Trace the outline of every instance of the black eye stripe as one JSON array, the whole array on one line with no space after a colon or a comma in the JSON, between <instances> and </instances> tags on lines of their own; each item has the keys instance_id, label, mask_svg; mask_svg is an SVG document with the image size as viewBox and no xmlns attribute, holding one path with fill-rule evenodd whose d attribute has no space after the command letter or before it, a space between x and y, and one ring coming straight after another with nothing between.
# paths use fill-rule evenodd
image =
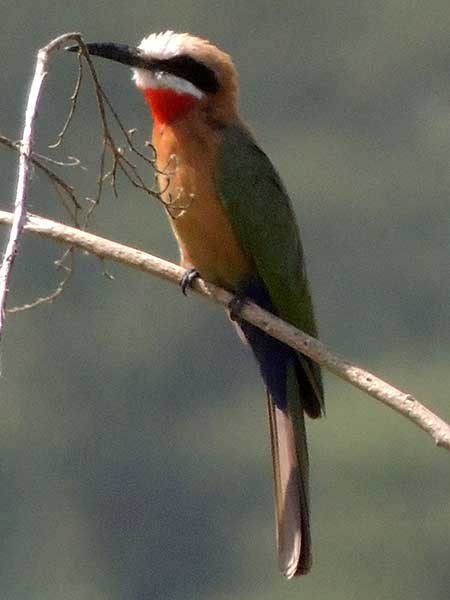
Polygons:
<instances>
[{"instance_id":1,"label":"black eye stripe","mask_svg":"<svg viewBox=\"0 0 450 600\"><path fill-rule=\"evenodd\" d=\"M182 78L191 83L200 90L208 94L214 94L218 92L220 87L217 77L214 71L203 63L187 55L179 55L164 59L159 59L147 56L141 48L136 48L126 45L125 44L107 43L90 43L86 45L90 54L113 60L130 66L136 68L153 71L160 70L178 77ZM74 52L79 50L78 46L74 45L65 49Z\"/></svg>"},{"instance_id":2,"label":"black eye stripe","mask_svg":"<svg viewBox=\"0 0 450 600\"><path fill-rule=\"evenodd\" d=\"M186 80L205 93L217 93L220 86L214 71L204 64L187 55L179 55L171 58L155 60L155 64L162 69L161 70Z\"/></svg>"}]
</instances>

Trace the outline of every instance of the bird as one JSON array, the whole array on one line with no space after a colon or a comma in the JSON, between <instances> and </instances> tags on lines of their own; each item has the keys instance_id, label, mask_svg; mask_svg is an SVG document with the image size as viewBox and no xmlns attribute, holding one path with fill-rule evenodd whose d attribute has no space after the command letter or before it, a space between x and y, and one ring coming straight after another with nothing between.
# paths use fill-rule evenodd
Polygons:
<instances>
[{"instance_id":1,"label":"bird","mask_svg":"<svg viewBox=\"0 0 450 600\"><path fill-rule=\"evenodd\" d=\"M134 82L145 98L153 119L152 143L156 151L158 176L170 223L179 247L181 266L186 270L182 285L184 291L196 276L231 291L240 303L248 299L316 338L317 329L297 221L286 189L277 171L240 116L238 104L239 87L237 70L230 55L204 38L169 30L149 35L137 46L109 42L86 44L89 53L127 65L132 68ZM288 578L309 573L312 563L310 520L309 463L305 425L305 414L314 419L324 414L324 394L320 367L309 358L268 335L239 317L239 306L232 305L231 313L240 334L252 349L266 388L272 452L278 561L281 572ZM78 45L67 50L79 50Z\"/></svg>"}]
</instances>

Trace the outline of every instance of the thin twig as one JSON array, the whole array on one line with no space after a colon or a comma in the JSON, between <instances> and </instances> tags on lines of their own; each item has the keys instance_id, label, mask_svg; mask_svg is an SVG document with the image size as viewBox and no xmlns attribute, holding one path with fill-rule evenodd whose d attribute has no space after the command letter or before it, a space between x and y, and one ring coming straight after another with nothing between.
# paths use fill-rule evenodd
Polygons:
<instances>
[{"instance_id":1,"label":"thin twig","mask_svg":"<svg viewBox=\"0 0 450 600\"><path fill-rule=\"evenodd\" d=\"M437 445L450 451L450 426L409 394L405 393L360 367L336 355L322 343L248 301L241 309L240 317L306 355L322 366L349 383L390 407L414 423L431 436ZM84 250L104 260L111 260L178 284L185 272L181 267L146 253L68 226L33 215L28 215L25 226L26 230ZM193 289L227 307L233 297L229 292L196 278ZM14 215L0 210L0 224L11 224Z\"/></svg>"},{"instance_id":2,"label":"thin twig","mask_svg":"<svg viewBox=\"0 0 450 600\"><path fill-rule=\"evenodd\" d=\"M70 105L68 114L64 123L59 133L58 133L56 142L48 146L51 149L55 149L61 145L64 138L66 132L71 122L76 110L83 77L83 63L80 57L79 60L79 65L77 79L75 85L74 90L70 97Z\"/></svg>"},{"instance_id":3,"label":"thin twig","mask_svg":"<svg viewBox=\"0 0 450 600\"><path fill-rule=\"evenodd\" d=\"M76 157L68 157L72 162L63 162L55 160L35 152L32 152L30 156L30 161L39 169L43 171L55 186L57 189L61 189L70 199L77 209L82 209L81 205L75 193L74 188L60 177L53 171L46 166L42 161L43 161L60 166L78 166L84 168ZM20 151L20 142L15 142L6 136L0 135L0 143L15 151ZM75 221L74 225L78 225Z\"/></svg>"},{"instance_id":4,"label":"thin twig","mask_svg":"<svg viewBox=\"0 0 450 600\"><path fill-rule=\"evenodd\" d=\"M64 161L57 160L39 153L33 152L32 156L54 165L64 167L79 167L85 171L88 169L81 164L81 160L79 158L72 156L67 156L68 160Z\"/></svg>"},{"instance_id":5,"label":"thin twig","mask_svg":"<svg viewBox=\"0 0 450 600\"><path fill-rule=\"evenodd\" d=\"M5 322L6 306L12 270L17 253L24 225L27 208L27 201L31 171L31 158L34 127L37 115L38 103L44 80L47 74L47 68L52 52L58 49L70 39L80 40L80 36L76 34L65 34L53 40L38 52L35 73L31 85L25 114L24 127L19 152L19 167L16 194L14 208L14 216L7 245L0 270L0 339L1 339Z\"/></svg>"},{"instance_id":6,"label":"thin twig","mask_svg":"<svg viewBox=\"0 0 450 600\"><path fill-rule=\"evenodd\" d=\"M99 167L99 174L97 180L97 190L94 198L89 198L91 205L86 215L84 226L87 227L90 216L100 201L104 182L107 178L111 178L113 193L118 196L116 178L119 169L134 187L143 191L164 204L160 191L148 186L140 175L136 166L125 154L125 153L116 143L109 127L106 107L108 108L126 140L128 149L151 166L156 173L156 152L152 144L145 144L152 152L152 158L140 152L133 142L132 137L134 130L129 131L126 129L108 97L100 84L94 65L84 42L80 40L79 45L81 55L86 59L94 85L99 114L102 126L103 142ZM106 153L108 148L111 152L113 159L112 168L106 172Z\"/></svg>"},{"instance_id":7,"label":"thin twig","mask_svg":"<svg viewBox=\"0 0 450 600\"><path fill-rule=\"evenodd\" d=\"M68 287L74 273L74 248L70 246L63 254L61 258L55 261L56 269L64 269L66 273L62 280L58 284L54 291L45 296L39 297L32 302L10 308L7 309L7 313L13 314L14 313L19 313L33 309L45 303L48 304L52 303L60 297ZM66 259L69 255L69 266L65 265L64 262Z\"/></svg>"}]
</instances>

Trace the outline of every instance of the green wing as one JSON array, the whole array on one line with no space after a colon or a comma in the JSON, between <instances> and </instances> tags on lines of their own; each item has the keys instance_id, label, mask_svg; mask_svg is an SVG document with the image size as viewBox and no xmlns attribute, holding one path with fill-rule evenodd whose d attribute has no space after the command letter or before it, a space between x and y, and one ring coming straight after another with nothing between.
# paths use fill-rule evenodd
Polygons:
<instances>
[{"instance_id":1,"label":"green wing","mask_svg":"<svg viewBox=\"0 0 450 600\"><path fill-rule=\"evenodd\" d=\"M289 198L277 172L266 155L256 144L249 131L241 125L224 128L218 161L217 176L217 190L235 231L246 253L252 258L259 276L268 292L277 315L313 336L317 336L317 331L304 263L303 252L295 216ZM307 358L301 356L301 363L315 391L315 400L323 410L323 393L320 368Z\"/></svg>"}]
</instances>

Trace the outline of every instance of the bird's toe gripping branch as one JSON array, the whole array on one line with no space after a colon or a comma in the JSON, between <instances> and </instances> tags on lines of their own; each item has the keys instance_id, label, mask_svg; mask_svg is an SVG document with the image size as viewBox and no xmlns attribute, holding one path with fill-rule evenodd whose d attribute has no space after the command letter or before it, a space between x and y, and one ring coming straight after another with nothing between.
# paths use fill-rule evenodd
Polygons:
<instances>
[{"instance_id":1,"label":"bird's toe gripping branch","mask_svg":"<svg viewBox=\"0 0 450 600\"><path fill-rule=\"evenodd\" d=\"M238 321L240 318L240 313L242 308L247 300L245 296L235 295L232 299L228 304L229 316L232 321Z\"/></svg>"},{"instance_id":2,"label":"bird's toe gripping branch","mask_svg":"<svg viewBox=\"0 0 450 600\"><path fill-rule=\"evenodd\" d=\"M191 287L194 280L200 277L200 273L194 268L192 268L185 271L180 281L180 285L182 292L186 297L187 294L187 289Z\"/></svg>"}]
</instances>

